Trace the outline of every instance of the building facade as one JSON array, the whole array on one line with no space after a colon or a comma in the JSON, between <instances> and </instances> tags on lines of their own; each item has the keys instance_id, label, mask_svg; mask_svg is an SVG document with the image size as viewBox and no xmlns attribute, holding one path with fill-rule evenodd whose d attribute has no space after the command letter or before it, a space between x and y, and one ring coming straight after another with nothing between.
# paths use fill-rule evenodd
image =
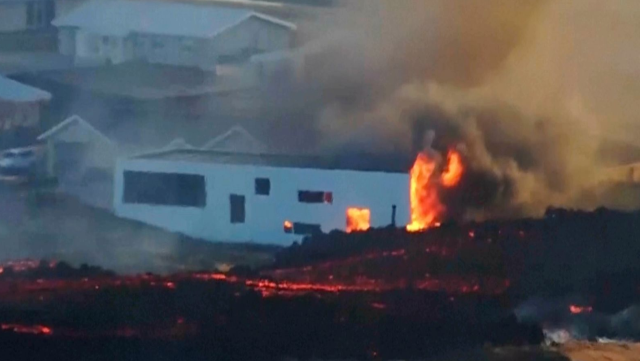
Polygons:
<instances>
[{"instance_id":1,"label":"building facade","mask_svg":"<svg viewBox=\"0 0 640 361\"><path fill-rule=\"evenodd\" d=\"M291 45L296 25L272 17L245 9L167 2L113 0L109 1L95 0L82 5L65 16L56 18L53 23L59 30L59 50L62 54L75 57L78 63L120 63L135 60L158 64L197 67L211 71L219 62L229 62L247 59L253 54L288 49Z\"/></svg>"},{"instance_id":2,"label":"building facade","mask_svg":"<svg viewBox=\"0 0 640 361\"><path fill-rule=\"evenodd\" d=\"M118 216L133 219L193 237L214 241L251 242L287 245L314 232L353 229L353 219L349 219L350 215L357 214L361 229L407 223L409 219L409 177L406 171L386 172L376 169L361 169L343 166L327 159L199 150L174 150L165 152L119 160L116 166L114 194L114 209Z\"/></svg>"}]
</instances>

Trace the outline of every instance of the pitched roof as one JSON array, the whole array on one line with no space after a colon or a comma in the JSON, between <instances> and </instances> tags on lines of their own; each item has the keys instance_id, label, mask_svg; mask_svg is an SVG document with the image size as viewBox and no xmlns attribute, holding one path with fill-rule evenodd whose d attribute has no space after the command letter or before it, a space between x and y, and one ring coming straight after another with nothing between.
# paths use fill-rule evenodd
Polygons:
<instances>
[{"instance_id":1,"label":"pitched roof","mask_svg":"<svg viewBox=\"0 0 640 361\"><path fill-rule=\"evenodd\" d=\"M96 129L90 124L80 117L76 115L73 115L45 132L37 137L37 141L43 141L58 134L71 126L75 125L83 127L91 132L95 134L100 138L108 143L112 143L113 142L102 133Z\"/></svg>"},{"instance_id":2,"label":"pitched roof","mask_svg":"<svg viewBox=\"0 0 640 361\"><path fill-rule=\"evenodd\" d=\"M248 132L240 126L234 126L229 131L214 138L202 146L202 149L207 150L233 151L237 152L258 153L265 153L266 147Z\"/></svg>"},{"instance_id":3,"label":"pitched roof","mask_svg":"<svg viewBox=\"0 0 640 361\"><path fill-rule=\"evenodd\" d=\"M24 102L47 101L51 99L51 94L43 90L27 85L18 82L8 78L0 76L0 100L15 102Z\"/></svg>"},{"instance_id":4,"label":"pitched roof","mask_svg":"<svg viewBox=\"0 0 640 361\"><path fill-rule=\"evenodd\" d=\"M219 6L200 5L159 1L98 0L93 0L56 19L51 24L60 27L65 26L83 28L102 35L125 35L132 32L159 35L170 35L190 37L211 38L253 17L293 30L297 29L294 24L266 15L245 9L223 7Z\"/></svg>"}]
</instances>

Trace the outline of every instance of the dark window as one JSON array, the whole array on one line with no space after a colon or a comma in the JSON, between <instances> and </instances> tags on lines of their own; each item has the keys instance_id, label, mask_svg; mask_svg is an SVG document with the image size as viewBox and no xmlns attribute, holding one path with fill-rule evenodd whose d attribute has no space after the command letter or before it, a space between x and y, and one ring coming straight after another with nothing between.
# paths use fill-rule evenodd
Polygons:
<instances>
[{"instance_id":1,"label":"dark window","mask_svg":"<svg viewBox=\"0 0 640 361\"><path fill-rule=\"evenodd\" d=\"M206 198L205 181L204 176L198 175L171 173L160 173L146 172L124 171L124 186L123 203L130 203L195 207L204 208L206 204Z\"/></svg>"},{"instance_id":2,"label":"dark window","mask_svg":"<svg viewBox=\"0 0 640 361\"><path fill-rule=\"evenodd\" d=\"M260 195L269 195L270 193L270 179L266 178L256 178L255 181L255 194Z\"/></svg>"},{"instance_id":3,"label":"dark window","mask_svg":"<svg viewBox=\"0 0 640 361\"><path fill-rule=\"evenodd\" d=\"M299 202L306 203L327 203L332 204L333 200L332 192L312 191L298 191L298 198Z\"/></svg>"},{"instance_id":4,"label":"dark window","mask_svg":"<svg viewBox=\"0 0 640 361\"><path fill-rule=\"evenodd\" d=\"M239 195L231 194L230 197L230 223L245 223L245 198L243 195Z\"/></svg>"},{"instance_id":5,"label":"dark window","mask_svg":"<svg viewBox=\"0 0 640 361\"><path fill-rule=\"evenodd\" d=\"M293 224L293 232L294 234L303 235L313 235L322 233L321 229L321 225L315 224L300 223L297 222Z\"/></svg>"},{"instance_id":6,"label":"dark window","mask_svg":"<svg viewBox=\"0 0 640 361\"><path fill-rule=\"evenodd\" d=\"M45 26L49 26L51 22L55 17L55 2L53 1L47 1L45 4Z\"/></svg>"},{"instance_id":7,"label":"dark window","mask_svg":"<svg viewBox=\"0 0 640 361\"><path fill-rule=\"evenodd\" d=\"M27 24L29 27L36 26L35 21L36 15L35 17L36 8L35 10L36 5L34 2L31 2L27 3Z\"/></svg>"}]
</instances>

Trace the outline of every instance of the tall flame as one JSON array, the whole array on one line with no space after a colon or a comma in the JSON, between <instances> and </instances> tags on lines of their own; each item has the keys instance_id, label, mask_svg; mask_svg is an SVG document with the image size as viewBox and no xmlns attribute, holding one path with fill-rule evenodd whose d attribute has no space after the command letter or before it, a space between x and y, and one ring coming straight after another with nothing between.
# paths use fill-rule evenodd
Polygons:
<instances>
[{"instance_id":1,"label":"tall flame","mask_svg":"<svg viewBox=\"0 0 640 361\"><path fill-rule=\"evenodd\" d=\"M454 150L449 150L447 157L447 166L444 171L442 175L442 184L446 187L452 187L458 184L462 175L463 171L463 167L461 157L459 153Z\"/></svg>"},{"instance_id":2,"label":"tall flame","mask_svg":"<svg viewBox=\"0 0 640 361\"><path fill-rule=\"evenodd\" d=\"M438 188L440 184L445 187L454 187L459 183L464 169L460 154L454 150L450 150L447 157L447 164L442 173L438 176L434 176L437 166L437 160L431 158L424 152L419 154L410 172L410 194L411 216L411 223L406 226L407 231L411 232L415 232L427 229L439 225L440 218L446 208L441 202L438 193Z\"/></svg>"}]
</instances>

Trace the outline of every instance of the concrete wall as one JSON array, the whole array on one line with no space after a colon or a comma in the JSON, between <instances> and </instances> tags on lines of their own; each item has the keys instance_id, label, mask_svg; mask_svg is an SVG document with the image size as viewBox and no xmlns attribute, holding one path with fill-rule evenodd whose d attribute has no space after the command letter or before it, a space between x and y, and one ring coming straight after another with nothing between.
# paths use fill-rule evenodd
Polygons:
<instances>
[{"instance_id":1,"label":"concrete wall","mask_svg":"<svg viewBox=\"0 0 640 361\"><path fill-rule=\"evenodd\" d=\"M344 230L346 226L346 210L350 207L362 207L371 209L371 225L376 228L391 224L393 204L397 206L396 222L400 225L409 222L409 174L304 169L267 167L265 166L210 164L138 159L120 159L116 165L114 196L114 208L117 215L141 221L173 231L208 240L267 243L288 245L304 236L284 233L283 226L284 221L320 224L324 232L336 229ZM205 208L163 206L123 203L123 174L124 170L194 174L205 175L207 196ZM245 195L246 222L242 224L230 224L229 194ZM298 202L298 190L325 191L333 192L333 204L311 204ZM255 195L254 180L258 177L269 178L271 183L270 196Z\"/></svg>"},{"instance_id":2,"label":"concrete wall","mask_svg":"<svg viewBox=\"0 0 640 361\"><path fill-rule=\"evenodd\" d=\"M8 32L23 31L27 29L27 16L26 3L18 2L0 2L0 32Z\"/></svg>"}]
</instances>

